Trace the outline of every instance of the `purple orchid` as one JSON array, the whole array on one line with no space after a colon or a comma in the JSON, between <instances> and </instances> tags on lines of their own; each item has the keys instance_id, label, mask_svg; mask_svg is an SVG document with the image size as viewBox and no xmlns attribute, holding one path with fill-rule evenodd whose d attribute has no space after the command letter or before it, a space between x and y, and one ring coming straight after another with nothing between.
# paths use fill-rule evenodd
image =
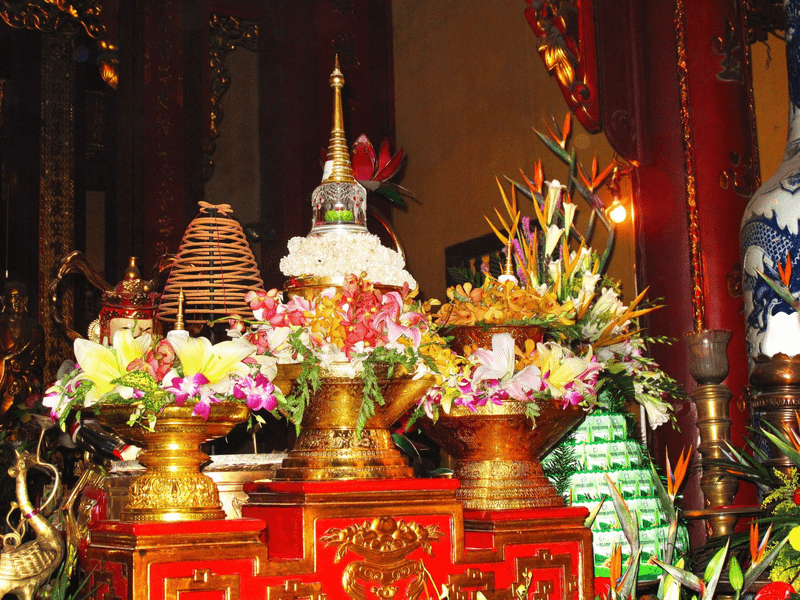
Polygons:
<instances>
[{"instance_id":1,"label":"purple orchid","mask_svg":"<svg viewBox=\"0 0 800 600\"><path fill-rule=\"evenodd\" d=\"M212 390L206 387L205 387L200 390L200 396L193 407L193 414L201 417L206 421L209 417L211 404L217 403L221 401L221 398L217 398Z\"/></svg>"},{"instance_id":2,"label":"purple orchid","mask_svg":"<svg viewBox=\"0 0 800 600\"><path fill-rule=\"evenodd\" d=\"M236 383L233 389L233 395L238 399L246 399L247 406L252 410L259 410L264 409L271 411L277 408L277 400L274 394L274 386L265 375L258 373L254 378L249 375Z\"/></svg>"}]
</instances>

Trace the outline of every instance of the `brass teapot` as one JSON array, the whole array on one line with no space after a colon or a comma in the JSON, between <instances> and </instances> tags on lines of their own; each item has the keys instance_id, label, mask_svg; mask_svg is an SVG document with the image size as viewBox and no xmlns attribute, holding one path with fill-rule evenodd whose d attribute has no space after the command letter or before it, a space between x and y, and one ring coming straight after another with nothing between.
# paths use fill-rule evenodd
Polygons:
<instances>
[{"instance_id":1,"label":"brass teapot","mask_svg":"<svg viewBox=\"0 0 800 600\"><path fill-rule=\"evenodd\" d=\"M67 274L77 272L82 273L93 286L102 291L102 305L98 319L90 323L86 337L90 340L99 343L106 343L112 341L115 331L125 328L135 328L134 334L154 331L157 326L156 317L159 295L155 290L163 273L169 270L174 262L174 255L163 255L153 269L151 281L142 279L137 263L137 257L131 257L123 279L115 286L109 285L90 263L82 252L75 250L60 260L56 276L49 284L48 293L50 304L50 315L54 322L65 330L67 336L72 340L83 337L66 323L61 313L59 285Z\"/></svg>"}]
</instances>

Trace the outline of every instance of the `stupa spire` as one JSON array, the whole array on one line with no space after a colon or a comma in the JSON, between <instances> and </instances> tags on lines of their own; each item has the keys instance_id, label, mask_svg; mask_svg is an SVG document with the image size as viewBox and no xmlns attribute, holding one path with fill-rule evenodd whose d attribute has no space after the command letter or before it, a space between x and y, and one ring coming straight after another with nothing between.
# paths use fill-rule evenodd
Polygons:
<instances>
[{"instance_id":1,"label":"stupa spire","mask_svg":"<svg viewBox=\"0 0 800 600\"><path fill-rule=\"evenodd\" d=\"M356 183L353 172L346 138L344 130L342 96L341 91L344 85L345 80L340 68L337 54L335 61L335 67L329 79L330 85L334 92L333 123L327 157L331 164L331 171L323 182Z\"/></svg>"},{"instance_id":2,"label":"stupa spire","mask_svg":"<svg viewBox=\"0 0 800 600\"><path fill-rule=\"evenodd\" d=\"M367 233L366 222L367 200L365 188L355 180L343 125L343 114L341 90L344 85L344 77L340 69L337 55L335 62L335 67L329 79L334 94L333 123L322 183L312 192L312 228L309 235L314 236L330 233Z\"/></svg>"}]
</instances>

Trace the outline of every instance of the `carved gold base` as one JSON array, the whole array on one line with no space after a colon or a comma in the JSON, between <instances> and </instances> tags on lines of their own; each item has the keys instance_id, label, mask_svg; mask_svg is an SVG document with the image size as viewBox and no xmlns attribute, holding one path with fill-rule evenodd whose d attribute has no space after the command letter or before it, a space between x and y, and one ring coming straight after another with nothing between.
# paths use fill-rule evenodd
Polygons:
<instances>
[{"instance_id":1,"label":"carved gold base","mask_svg":"<svg viewBox=\"0 0 800 600\"><path fill-rule=\"evenodd\" d=\"M98 413L98 421L124 437L145 448L136 459L146 467L146 473L130 481L127 503L121 514L122 521L158 521L162 522L181 521L216 520L225 518L216 485L212 479L200 472L200 467L209 460L208 455L200 450L201 444L227 434L234 426L247 418L249 410L245 405L221 403L212 406L208 420L192 415L192 407L167 406L160 415L152 432L140 426L131 427L126 424L131 407L119 406L103 406Z\"/></svg>"},{"instance_id":2,"label":"carved gold base","mask_svg":"<svg viewBox=\"0 0 800 600\"><path fill-rule=\"evenodd\" d=\"M487 404L474 413L463 407L452 407L450 415L441 415L435 424L426 419L421 421L422 429L456 459L454 477L462 483L455 496L463 502L465 509L488 511L517 509L561 507L565 504L543 473L540 459L556 442L583 418L583 410L577 407L562 409L558 403L543 404L535 426L525 414L524 404L507 400L502 406Z\"/></svg>"},{"instance_id":3,"label":"carved gold base","mask_svg":"<svg viewBox=\"0 0 800 600\"><path fill-rule=\"evenodd\" d=\"M378 381L384 400L384 406L376 406L375 415L369 419L360 434L356 432L355 427L363 400L364 384L360 377L352 378L341 376L344 365L335 365L330 369L322 371L319 389L312 396L303 416L301 432L295 445L276 473L275 481L308 481L362 479L396 479L413 477L413 471L395 446L388 428L433 385L433 379L413 379L409 376L392 377L380 376Z\"/></svg>"},{"instance_id":4,"label":"carved gold base","mask_svg":"<svg viewBox=\"0 0 800 600\"><path fill-rule=\"evenodd\" d=\"M564 501L555 491L549 481L544 475L540 461L519 461L497 460L469 461L465 460L458 463L453 476L460 481L461 486L456 492L456 498L460 500L468 510L498 510L559 507L564 506Z\"/></svg>"},{"instance_id":5,"label":"carved gold base","mask_svg":"<svg viewBox=\"0 0 800 600\"><path fill-rule=\"evenodd\" d=\"M277 471L275 479L279 481L303 481L345 479L393 479L413 477L413 471L407 464L406 460L395 447L388 429L364 429L358 437L353 429L310 429L302 431L293 449Z\"/></svg>"}]
</instances>

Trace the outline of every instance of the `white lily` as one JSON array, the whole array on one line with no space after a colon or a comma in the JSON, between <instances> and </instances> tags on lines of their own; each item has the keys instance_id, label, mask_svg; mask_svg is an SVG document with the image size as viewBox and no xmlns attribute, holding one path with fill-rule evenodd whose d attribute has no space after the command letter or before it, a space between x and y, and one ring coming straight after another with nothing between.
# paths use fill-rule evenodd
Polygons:
<instances>
[{"instance_id":1,"label":"white lily","mask_svg":"<svg viewBox=\"0 0 800 600\"><path fill-rule=\"evenodd\" d=\"M536 356L533 363L539 367L554 398L562 398L566 392L566 386L580 377L589 367L589 361L581 357L565 352L563 347L556 343L545 344L541 342L537 344Z\"/></svg>"},{"instance_id":2,"label":"white lily","mask_svg":"<svg viewBox=\"0 0 800 600\"><path fill-rule=\"evenodd\" d=\"M209 384L214 384L233 373L247 374L249 372L247 367L242 361L256 352L256 347L243 339L227 341L212 345L206 337L182 339L177 338L170 341L181 363L185 377L200 373L208 379Z\"/></svg>"},{"instance_id":3,"label":"white lily","mask_svg":"<svg viewBox=\"0 0 800 600\"><path fill-rule=\"evenodd\" d=\"M128 365L134 360L143 358L151 344L151 336L147 334L134 338L131 329L121 329L114 334L112 348L83 339L75 339L74 350L77 361L82 371L77 380L90 380L95 384L85 397L85 405L90 406L98 401L108 393L115 392L126 398L131 398L134 389L111 383L126 374Z\"/></svg>"},{"instance_id":4,"label":"white lily","mask_svg":"<svg viewBox=\"0 0 800 600\"><path fill-rule=\"evenodd\" d=\"M644 408L647 416L647 420L653 430L660 426L669 422L672 409L671 405L662 399L651 394L639 393L636 398Z\"/></svg>"},{"instance_id":5,"label":"white lily","mask_svg":"<svg viewBox=\"0 0 800 600\"><path fill-rule=\"evenodd\" d=\"M545 216L547 226L552 225L553 217L561 191L566 188L559 181L555 179L548 183L548 188L547 197L545 203L545 207L547 211Z\"/></svg>"},{"instance_id":6,"label":"white lily","mask_svg":"<svg viewBox=\"0 0 800 600\"><path fill-rule=\"evenodd\" d=\"M277 376L277 366L279 361L276 357L267 355L255 355L251 357L258 365L260 373L265 376L271 381Z\"/></svg>"},{"instance_id":7,"label":"white lily","mask_svg":"<svg viewBox=\"0 0 800 600\"><path fill-rule=\"evenodd\" d=\"M473 374L473 386L484 380L495 379L504 384L513 377L515 365L515 343L513 338L509 333L493 334L492 341L492 350L478 349L470 356L470 360L477 361L478 365Z\"/></svg>"},{"instance_id":8,"label":"white lily","mask_svg":"<svg viewBox=\"0 0 800 600\"><path fill-rule=\"evenodd\" d=\"M553 252L557 246L565 230L559 227L555 224L550 224L548 228L545 232L545 255L549 257Z\"/></svg>"},{"instance_id":9,"label":"white lily","mask_svg":"<svg viewBox=\"0 0 800 600\"><path fill-rule=\"evenodd\" d=\"M573 222L577 206L571 202L567 203L566 201L563 205L564 215L564 227L566 232L569 233Z\"/></svg>"}]
</instances>

